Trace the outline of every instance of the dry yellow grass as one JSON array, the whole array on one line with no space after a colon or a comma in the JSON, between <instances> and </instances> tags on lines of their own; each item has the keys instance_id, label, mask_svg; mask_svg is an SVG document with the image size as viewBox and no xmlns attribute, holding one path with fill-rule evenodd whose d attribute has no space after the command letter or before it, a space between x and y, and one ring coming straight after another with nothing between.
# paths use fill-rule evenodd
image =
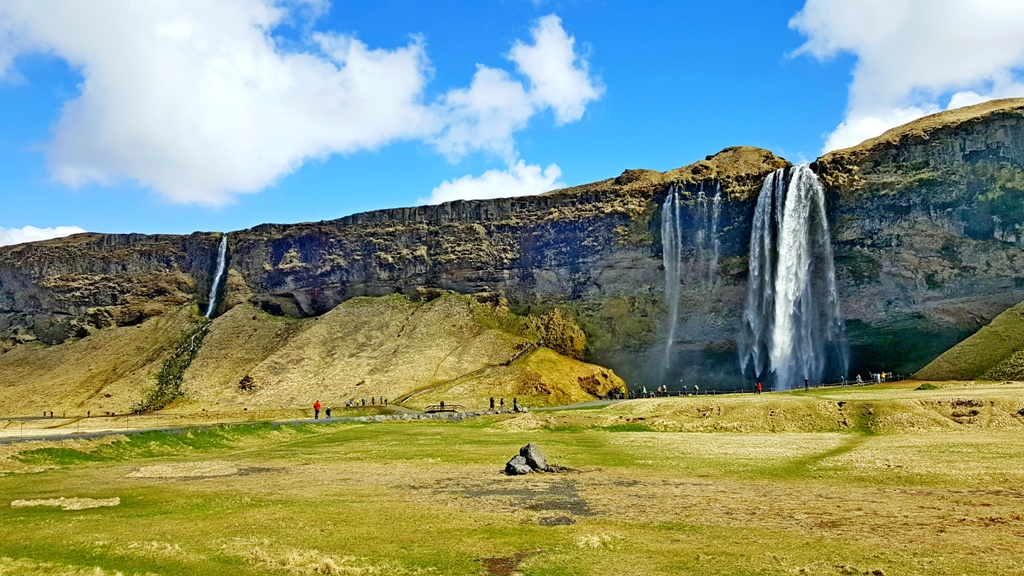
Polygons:
<instances>
[{"instance_id":1,"label":"dry yellow grass","mask_svg":"<svg viewBox=\"0 0 1024 576\"><path fill-rule=\"evenodd\" d=\"M173 313L149 319L139 325L99 330L87 337L52 346L33 343L20 345L0 355L0 416L41 415L43 411L53 411L55 415L85 415L87 410L96 415L107 411L124 413L145 396L155 383L154 377L170 354L171 348L190 328L193 318L191 308L183 307Z\"/></svg>"},{"instance_id":2,"label":"dry yellow grass","mask_svg":"<svg viewBox=\"0 0 1024 576\"><path fill-rule=\"evenodd\" d=\"M78 512L1 507L0 569L13 574L52 573L78 574L93 566L105 573L332 574L718 574L1015 574L1024 569L1020 548L1024 518L1020 505L1024 451L1019 431L966 426L959 434L946 431L878 434L781 432L705 433L607 431L599 428L515 430L505 422L573 417L606 408L491 418L464 424L398 423L268 429L253 435L223 431L224 437L203 445L202 434L134 441L99 451L109 459L61 465L66 452L52 452L58 467L43 474L0 475L0 491L12 499L121 497L121 506ZM539 443L553 462L577 469L575 473L506 477L499 470L512 451L530 439ZM130 477L134 471L160 465L179 470L200 469L211 462L225 463L240 472L223 477ZM616 405L621 412L643 402ZM60 552L46 543L61 540Z\"/></svg>"},{"instance_id":3,"label":"dry yellow grass","mask_svg":"<svg viewBox=\"0 0 1024 576\"><path fill-rule=\"evenodd\" d=\"M622 382L609 370L573 360L546 349L509 366L502 366L527 339L502 329L502 314L462 295L448 294L428 302L413 302L401 296L352 299L319 317L302 320L272 316L243 303L214 320L195 359L184 373L181 389L185 396L163 411L158 425L302 417L315 400L337 409L350 399L395 398L440 385L448 401L481 407L490 395L531 397L530 405L546 405L589 399L588 391L602 392ZM68 432L139 427L147 423L94 418L108 413L126 414L155 388L155 376L175 346L198 319L191 307L184 307L171 314L152 318L137 326L99 330L88 337L49 347L38 344L24 344L0 355L0 417L36 416L53 411L56 419L22 423L0 421L0 435L11 435L11 427ZM247 376L253 385L251 390L240 389L240 382ZM78 420L90 410L93 419Z\"/></svg>"},{"instance_id":4,"label":"dry yellow grass","mask_svg":"<svg viewBox=\"0 0 1024 576\"><path fill-rule=\"evenodd\" d=\"M315 319L294 320L272 317L243 304L215 320L199 354L187 372L182 386L189 401L177 404L172 410L244 406L309 407L315 399L337 408L352 400L385 397L392 401L410 392L436 387L444 394L426 393L409 404L420 407L439 399L481 407L483 399L497 394L532 396L541 404L555 404L567 399L589 399L580 381L594 377L610 382L620 382L610 370L575 361L547 350L531 355L511 366L502 366L526 339L487 324L483 306L464 296L447 295L425 303L415 303L397 295L383 298L356 298ZM239 381L249 375L256 389L250 391L239 390ZM523 383L539 383L533 388Z\"/></svg>"}]
</instances>

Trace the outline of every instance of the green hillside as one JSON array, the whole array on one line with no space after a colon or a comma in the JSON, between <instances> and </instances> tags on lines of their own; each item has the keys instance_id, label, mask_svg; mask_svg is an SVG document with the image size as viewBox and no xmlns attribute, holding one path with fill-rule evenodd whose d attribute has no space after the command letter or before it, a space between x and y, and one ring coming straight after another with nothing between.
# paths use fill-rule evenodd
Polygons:
<instances>
[{"instance_id":1,"label":"green hillside","mask_svg":"<svg viewBox=\"0 0 1024 576\"><path fill-rule=\"evenodd\" d=\"M995 317L990 323L934 360L915 374L917 379L938 380L1017 380L1024 379L1024 303L1020 303Z\"/></svg>"}]
</instances>

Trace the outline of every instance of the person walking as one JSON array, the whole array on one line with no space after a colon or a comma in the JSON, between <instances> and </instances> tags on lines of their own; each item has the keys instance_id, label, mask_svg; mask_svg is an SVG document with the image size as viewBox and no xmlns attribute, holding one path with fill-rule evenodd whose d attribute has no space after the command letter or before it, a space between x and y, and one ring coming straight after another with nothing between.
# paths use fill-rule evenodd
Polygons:
<instances>
[{"instance_id":1,"label":"person walking","mask_svg":"<svg viewBox=\"0 0 1024 576\"><path fill-rule=\"evenodd\" d=\"M756 385L756 392L757 394L761 394L762 392L762 384L759 380Z\"/></svg>"},{"instance_id":2,"label":"person walking","mask_svg":"<svg viewBox=\"0 0 1024 576\"><path fill-rule=\"evenodd\" d=\"M325 412L326 419L329 420L331 419L332 411L331 407L327 405Z\"/></svg>"},{"instance_id":3,"label":"person walking","mask_svg":"<svg viewBox=\"0 0 1024 576\"><path fill-rule=\"evenodd\" d=\"M319 419L320 409L321 411L321 404L319 400L316 400L313 406L314 410L314 417L315 419Z\"/></svg>"},{"instance_id":4,"label":"person walking","mask_svg":"<svg viewBox=\"0 0 1024 576\"><path fill-rule=\"evenodd\" d=\"M503 396L501 399L500 397L500 410L503 411L504 411L504 407L505 405Z\"/></svg>"},{"instance_id":5,"label":"person walking","mask_svg":"<svg viewBox=\"0 0 1024 576\"><path fill-rule=\"evenodd\" d=\"M694 387L694 396L699 396L699 385L695 384Z\"/></svg>"},{"instance_id":6,"label":"person walking","mask_svg":"<svg viewBox=\"0 0 1024 576\"><path fill-rule=\"evenodd\" d=\"M494 411L495 407L495 401L493 397L490 397L489 402L489 411Z\"/></svg>"}]
</instances>

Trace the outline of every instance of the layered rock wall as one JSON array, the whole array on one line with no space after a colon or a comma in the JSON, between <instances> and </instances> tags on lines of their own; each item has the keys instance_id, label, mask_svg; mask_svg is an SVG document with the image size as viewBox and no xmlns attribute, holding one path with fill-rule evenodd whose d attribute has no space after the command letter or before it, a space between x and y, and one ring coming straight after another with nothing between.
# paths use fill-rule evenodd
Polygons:
<instances>
[{"instance_id":1,"label":"layered rock wall","mask_svg":"<svg viewBox=\"0 0 1024 576\"><path fill-rule=\"evenodd\" d=\"M632 383L709 381L735 382L739 375L735 347L745 294L750 226L755 199L765 175L789 163L763 150L739 146L673 171L628 170L616 178L539 196L376 211L327 222L260 226L229 235L229 272L224 306L247 301L277 315L316 316L355 296L403 293L413 297L441 289L506 299L517 313L546 313L558 307L586 330L587 358L610 366ZM842 308L850 337L854 371L914 370L1024 297L1024 100L986 104L919 120L854 148L827 154L812 165L826 186ZM128 324L187 300L205 301L215 265L217 234L187 236L89 235L0 249L0 339L10 342L35 338L53 342L109 324ZM684 239L679 323L673 353L680 368L666 375L663 368L666 309L660 226L662 201L672 184L682 187ZM722 193L719 264L712 279L697 243L699 192Z\"/></svg>"}]
</instances>

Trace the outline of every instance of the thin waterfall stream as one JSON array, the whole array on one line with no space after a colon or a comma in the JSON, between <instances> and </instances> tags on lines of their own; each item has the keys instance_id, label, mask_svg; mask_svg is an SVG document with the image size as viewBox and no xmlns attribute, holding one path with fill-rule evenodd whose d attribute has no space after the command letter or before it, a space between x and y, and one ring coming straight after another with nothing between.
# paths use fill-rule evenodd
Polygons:
<instances>
[{"instance_id":1,"label":"thin waterfall stream","mask_svg":"<svg viewBox=\"0 0 1024 576\"><path fill-rule=\"evenodd\" d=\"M207 308L204 314L205 318L211 318L211 315L215 312L217 303L217 296L224 276L226 265L227 243L227 234L223 233L219 244L218 257L216 269L213 281L210 290Z\"/></svg>"},{"instance_id":2,"label":"thin waterfall stream","mask_svg":"<svg viewBox=\"0 0 1024 576\"><path fill-rule=\"evenodd\" d=\"M661 221L661 236L663 251L663 266L665 273L665 299L667 311L667 333L665 347L665 370L671 368L672 350L677 330L680 298L684 271L682 263L685 241L689 236L684 231L683 200L684 191L680 186L671 185L662 206ZM716 182L714 198L710 199L705 195L703 183L692 201L694 234L693 239L694 258L693 262L694 270L689 275L697 279L697 283L704 283L709 291L716 286L719 253L720 249L719 228L722 201L720 188Z\"/></svg>"},{"instance_id":3,"label":"thin waterfall stream","mask_svg":"<svg viewBox=\"0 0 1024 576\"><path fill-rule=\"evenodd\" d=\"M665 299L668 310L668 332L666 340L665 359L665 368L668 369L671 363L671 350L675 336L681 290L682 223L680 196L679 189L673 184L670 188L662 209L661 228L661 234L663 249L663 264L665 275Z\"/></svg>"}]
</instances>

